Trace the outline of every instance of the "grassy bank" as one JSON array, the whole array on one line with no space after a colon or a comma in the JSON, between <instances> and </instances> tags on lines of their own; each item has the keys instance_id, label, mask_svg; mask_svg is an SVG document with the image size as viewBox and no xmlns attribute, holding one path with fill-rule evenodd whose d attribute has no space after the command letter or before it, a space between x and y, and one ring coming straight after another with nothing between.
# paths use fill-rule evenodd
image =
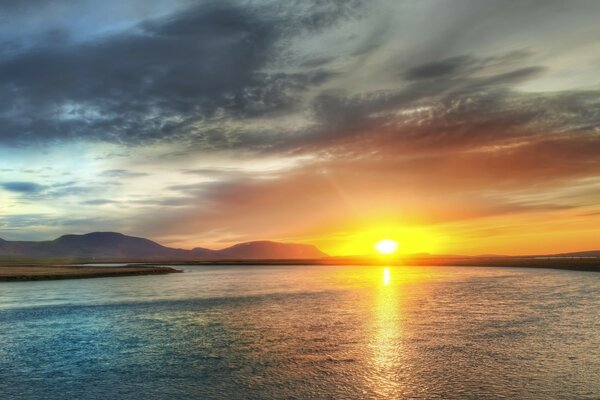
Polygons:
<instances>
[{"instance_id":1,"label":"grassy bank","mask_svg":"<svg viewBox=\"0 0 600 400\"><path fill-rule=\"evenodd\" d=\"M73 279L77 279L126 276L151 275L161 275L180 272L183 272L172 267L152 266L103 267L79 266L62 266L40 265L0 265L0 281L21 281L44 280Z\"/></svg>"}]
</instances>

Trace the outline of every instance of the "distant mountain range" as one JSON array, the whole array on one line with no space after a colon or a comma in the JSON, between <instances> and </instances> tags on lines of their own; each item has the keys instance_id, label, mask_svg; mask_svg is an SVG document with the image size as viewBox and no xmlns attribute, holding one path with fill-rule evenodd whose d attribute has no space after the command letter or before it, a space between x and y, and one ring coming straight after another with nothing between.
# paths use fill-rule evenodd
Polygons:
<instances>
[{"instance_id":1,"label":"distant mountain range","mask_svg":"<svg viewBox=\"0 0 600 400\"><path fill-rule=\"evenodd\" d=\"M220 250L215 250L204 248L195 248L191 250L179 249L166 247L147 239L129 236L120 233L110 232L96 232L80 235L66 235L51 241L7 241L0 238L0 257L13 258L48 258L102 260L212 260L281 259L316 259L328 256L313 245L273 242L269 241L257 241L242 243Z\"/></svg>"},{"instance_id":2,"label":"distant mountain range","mask_svg":"<svg viewBox=\"0 0 600 400\"><path fill-rule=\"evenodd\" d=\"M166 247L148 239L129 236L114 232L95 232L81 235L65 235L51 241L7 241L0 238L0 258L41 258L86 260L139 261L177 260L186 261L215 260L269 260L320 259L329 256L314 246L302 244L273 242L269 241L256 241L241 243L219 250L198 247L190 250ZM575 252L547 255L537 257L558 258L577 258L600 257L600 250ZM443 257L438 255L419 255L432 258ZM463 257L461 256L442 256L446 257ZM488 257L503 257L505 256L489 256Z\"/></svg>"}]
</instances>

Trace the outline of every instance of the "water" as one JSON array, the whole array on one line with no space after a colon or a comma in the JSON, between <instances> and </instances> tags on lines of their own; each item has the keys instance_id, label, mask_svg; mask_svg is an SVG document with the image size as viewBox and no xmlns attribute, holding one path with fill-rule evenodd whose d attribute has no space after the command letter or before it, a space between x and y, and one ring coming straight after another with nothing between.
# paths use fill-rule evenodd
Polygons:
<instances>
[{"instance_id":1,"label":"water","mask_svg":"<svg viewBox=\"0 0 600 400\"><path fill-rule=\"evenodd\" d=\"M557 270L494 268L323 267L319 266L253 267L183 267L187 273L174 275L61 281L0 283L0 395L2 399L228 399L433 398L456 399L600 399L600 274Z\"/></svg>"}]
</instances>

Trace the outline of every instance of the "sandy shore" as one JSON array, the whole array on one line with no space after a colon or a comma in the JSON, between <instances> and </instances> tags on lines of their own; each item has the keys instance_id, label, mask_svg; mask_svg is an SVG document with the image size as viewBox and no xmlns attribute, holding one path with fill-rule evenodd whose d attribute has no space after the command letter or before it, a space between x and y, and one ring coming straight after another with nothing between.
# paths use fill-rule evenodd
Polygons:
<instances>
[{"instance_id":1,"label":"sandy shore","mask_svg":"<svg viewBox=\"0 0 600 400\"><path fill-rule=\"evenodd\" d=\"M174 268L158 266L138 266L116 267L67 266L50 266L28 265L18 265L14 266L0 266L0 281L19 281L42 280L73 279L125 276L150 275L160 275L181 272L183 272Z\"/></svg>"}]
</instances>

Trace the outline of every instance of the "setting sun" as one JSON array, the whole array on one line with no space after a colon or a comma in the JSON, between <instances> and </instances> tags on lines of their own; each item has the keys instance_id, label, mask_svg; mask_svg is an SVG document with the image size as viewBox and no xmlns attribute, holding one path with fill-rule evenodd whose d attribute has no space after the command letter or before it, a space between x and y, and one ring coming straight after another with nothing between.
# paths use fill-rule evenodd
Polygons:
<instances>
[{"instance_id":1,"label":"setting sun","mask_svg":"<svg viewBox=\"0 0 600 400\"><path fill-rule=\"evenodd\" d=\"M376 249L380 254L387 255L393 254L397 250L398 246L398 244L396 241L388 239L384 239L376 243L375 246Z\"/></svg>"}]
</instances>

